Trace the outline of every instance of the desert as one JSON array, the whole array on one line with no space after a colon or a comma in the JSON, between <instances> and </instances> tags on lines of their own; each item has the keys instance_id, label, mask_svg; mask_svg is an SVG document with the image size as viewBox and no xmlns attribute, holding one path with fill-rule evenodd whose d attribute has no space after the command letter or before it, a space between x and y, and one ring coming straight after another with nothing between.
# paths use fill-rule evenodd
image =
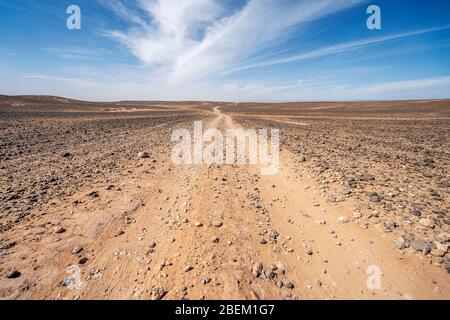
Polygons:
<instances>
[{"instance_id":1,"label":"desert","mask_svg":"<svg viewBox=\"0 0 450 320\"><path fill-rule=\"evenodd\" d=\"M0 232L0 299L187 299L191 300L244 299L450 299L449 190L450 100L425 100L358 102L281 103L171 102L157 101L98 103L48 96L0 96ZM280 169L275 175L262 175L259 164L174 164L171 157L173 131L182 128L193 130L194 121L203 121L205 129L280 129Z\"/></svg>"}]
</instances>

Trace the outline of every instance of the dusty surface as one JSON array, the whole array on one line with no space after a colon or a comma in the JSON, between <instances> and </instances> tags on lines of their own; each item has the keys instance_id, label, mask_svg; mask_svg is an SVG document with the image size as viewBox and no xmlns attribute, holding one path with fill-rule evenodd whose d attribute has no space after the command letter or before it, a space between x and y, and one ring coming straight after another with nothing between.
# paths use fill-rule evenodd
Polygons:
<instances>
[{"instance_id":1,"label":"dusty surface","mask_svg":"<svg viewBox=\"0 0 450 320\"><path fill-rule=\"evenodd\" d=\"M449 159L450 102L446 101L350 104L286 104L276 105L197 103L132 103L96 104L49 97L2 98L0 102L0 231L0 298L9 299L449 299ZM171 132L177 128L192 129L194 120L202 120L210 127L280 128L283 147L279 174L262 177L258 166L212 166L174 165L171 161ZM382 271L380 290L368 287L367 282L374 269ZM262 263L264 273L252 275L252 267ZM142 151L150 153L148 159L137 156ZM338 217L346 217L349 221L341 224Z\"/></svg>"}]
</instances>

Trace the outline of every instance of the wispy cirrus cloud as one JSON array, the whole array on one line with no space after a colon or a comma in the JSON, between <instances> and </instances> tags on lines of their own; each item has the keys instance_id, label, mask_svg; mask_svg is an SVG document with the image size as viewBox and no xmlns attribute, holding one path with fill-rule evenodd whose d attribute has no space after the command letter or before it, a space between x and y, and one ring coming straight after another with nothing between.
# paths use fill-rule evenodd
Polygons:
<instances>
[{"instance_id":1,"label":"wispy cirrus cloud","mask_svg":"<svg viewBox=\"0 0 450 320\"><path fill-rule=\"evenodd\" d=\"M299 61L325 56L332 55L355 50L365 47L379 44L390 41L397 40L443 30L450 29L450 24L442 26L394 34L382 37L378 37L347 42L325 47L305 53L288 57L278 59L274 59L257 63L245 65L228 71L230 73L249 69L289 63Z\"/></svg>"},{"instance_id":2,"label":"wispy cirrus cloud","mask_svg":"<svg viewBox=\"0 0 450 320\"><path fill-rule=\"evenodd\" d=\"M141 19L149 24L138 22L127 30L108 30L105 34L122 43L139 59L145 64L164 70L169 83L177 83L194 80L204 79L216 73L242 67L246 60L263 51L273 47L290 38L293 28L355 5L365 0L318 0L314 1L300 0L295 1L249 0L240 8L231 10L223 5L223 1L215 0L138 0L137 4L140 10L146 14ZM133 22L132 15L120 9L124 4L120 1L114 1L113 11L123 18L130 16L129 22Z\"/></svg>"}]
</instances>

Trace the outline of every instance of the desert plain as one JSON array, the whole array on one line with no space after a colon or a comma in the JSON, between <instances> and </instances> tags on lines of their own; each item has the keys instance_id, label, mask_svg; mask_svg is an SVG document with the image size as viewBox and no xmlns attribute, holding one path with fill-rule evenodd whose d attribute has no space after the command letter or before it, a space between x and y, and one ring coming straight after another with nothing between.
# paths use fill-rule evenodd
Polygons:
<instances>
[{"instance_id":1,"label":"desert plain","mask_svg":"<svg viewBox=\"0 0 450 320\"><path fill-rule=\"evenodd\" d=\"M290 103L143 102L94 103L47 96L0 96L0 299L202 299L450 299L450 217L449 212L450 100ZM212 128L276 128L280 130L280 170L274 175L261 175L258 165L176 165L171 160L171 133L178 128L191 128L199 119Z\"/></svg>"}]
</instances>

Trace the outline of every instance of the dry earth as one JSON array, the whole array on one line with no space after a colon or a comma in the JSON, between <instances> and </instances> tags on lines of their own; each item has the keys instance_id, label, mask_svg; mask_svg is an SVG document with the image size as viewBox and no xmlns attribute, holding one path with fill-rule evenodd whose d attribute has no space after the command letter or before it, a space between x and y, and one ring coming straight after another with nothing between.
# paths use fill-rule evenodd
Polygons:
<instances>
[{"instance_id":1,"label":"dry earth","mask_svg":"<svg viewBox=\"0 0 450 320\"><path fill-rule=\"evenodd\" d=\"M2 97L0 103L0 298L5 299L450 299L449 213L450 101L419 101L374 103L258 104L237 104L189 102L181 103L151 102L91 103L51 97ZM262 176L258 166L218 165L211 166L175 165L171 162L171 132L177 128L192 129L194 120L222 129L240 127L281 129L281 170L274 176ZM366 286L375 265L382 273L380 290Z\"/></svg>"}]
</instances>

